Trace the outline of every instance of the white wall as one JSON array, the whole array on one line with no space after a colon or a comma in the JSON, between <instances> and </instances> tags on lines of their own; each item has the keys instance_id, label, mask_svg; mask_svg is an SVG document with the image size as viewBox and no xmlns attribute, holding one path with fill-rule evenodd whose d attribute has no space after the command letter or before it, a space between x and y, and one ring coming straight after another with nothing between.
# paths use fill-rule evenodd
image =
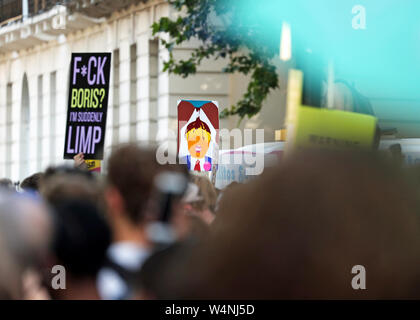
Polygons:
<instances>
[{"instance_id":1,"label":"white wall","mask_svg":"<svg viewBox=\"0 0 420 320\"><path fill-rule=\"evenodd\" d=\"M22 123L21 116L22 79L25 73L28 79L30 119L29 144L29 166L27 172L32 173L43 170L49 165L62 163L65 134L66 113L68 97L68 76L71 52L119 52L118 58L114 56L112 63L105 146L105 158L109 156L113 144L133 140L146 144L167 140L174 142L176 137L170 134L177 130L176 105L177 99L217 100L222 109L229 106L240 98L246 87L248 79L235 75L230 76L220 72L227 61L204 61L196 74L185 79L178 76L162 72L163 63L168 57L168 53L156 39L152 38L150 24L161 17L174 14L165 3L157 6L140 10L134 6L122 12L116 12L105 22L67 35L66 37L11 54L0 56L0 177L8 176L14 180L20 180L24 178L21 166L24 154L20 154L22 141L20 136ZM266 141L274 141L274 130L282 127L284 114L285 74L280 73L280 89L271 94L261 114L251 119L242 122L241 128L264 128L266 132ZM12 83L12 136L7 136L6 123L7 83ZM187 58L191 50L199 44L192 41L174 49L174 57L179 58ZM233 118L221 121L221 127L235 128L238 119ZM7 159L7 141L11 141L10 163L6 163ZM54 77L55 73L55 84L50 82Z\"/></svg>"}]
</instances>

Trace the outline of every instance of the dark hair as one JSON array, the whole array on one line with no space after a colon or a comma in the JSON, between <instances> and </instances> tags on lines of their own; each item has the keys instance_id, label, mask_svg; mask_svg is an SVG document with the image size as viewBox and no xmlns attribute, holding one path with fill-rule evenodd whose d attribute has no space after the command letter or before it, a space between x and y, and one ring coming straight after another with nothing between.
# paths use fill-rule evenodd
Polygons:
<instances>
[{"instance_id":1,"label":"dark hair","mask_svg":"<svg viewBox=\"0 0 420 320\"><path fill-rule=\"evenodd\" d=\"M266 168L262 176L236 188L221 201L220 212L214 222L211 237L205 245L200 247L185 264L173 270L179 282L175 292L178 298L245 299L362 299L367 298L380 299L420 298L420 220L418 194L412 183L405 177L401 168L378 158L378 155L308 151L292 155L279 166L272 169ZM357 265L365 266L368 279L367 290L354 290L351 285L353 277L352 268Z\"/></svg>"},{"instance_id":2,"label":"dark hair","mask_svg":"<svg viewBox=\"0 0 420 320\"><path fill-rule=\"evenodd\" d=\"M91 179L95 178L91 171L85 170L71 166L65 165L60 165L58 166L51 166L47 168L44 174L43 178L47 179L53 176L60 174L68 174L82 176Z\"/></svg>"},{"instance_id":3,"label":"dark hair","mask_svg":"<svg viewBox=\"0 0 420 320\"><path fill-rule=\"evenodd\" d=\"M26 178L21 182L20 187L22 189L26 191L30 191L31 190L35 191L39 191L40 183L43 176L43 174L42 172L38 172Z\"/></svg>"},{"instance_id":4,"label":"dark hair","mask_svg":"<svg viewBox=\"0 0 420 320\"><path fill-rule=\"evenodd\" d=\"M200 129L200 128L209 133L211 133L209 127L205 122L201 121L199 117L197 117L197 119L193 122L190 123L187 127L186 133L193 129Z\"/></svg>"},{"instance_id":5,"label":"dark hair","mask_svg":"<svg viewBox=\"0 0 420 320\"><path fill-rule=\"evenodd\" d=\"M102 186L99 182L89 176L82 174L60 173L55 173L45 178L44 177L40 190L40 192L44 199L53 206L63 201L70 199L75 200L79 199L80 200L89 201L97 206L102 212L105 206L104 203Z\"/></svg>"},{"instance_id":6,"label":"dark hair","mask_svg":"<svg viewBox=\"0 0 420 320\"><path fill-rule=\"evenodd\" d=\"M123 198L125 209L130 219L134 223L141 223L144 219L145 208L152 192L154 184L154 179L160 167L156 160L156 152L152 149L141 148L133 144L128 144L118 147L111 155L108 164L108 183L117 189Z\"/></svg>"},{"instance_id":7,"label":"dark hair","mask_svg":"<svg viewBox=\"0 0 420 320\"><path fill-rule=\"evenodd\" d=\"M54 213L55 233L53 243L53 252L59 263L63 265L70 274L75 277L94 277L104 262L106 257L106 251L111 241L111 235L109 227L95 205L88 201L74 200L64 200L54 205Z\"/></svg>"},{"instance_id":8,"label":"dark hair","mask_svg":"<svg viewBox=\"0 0 420 320\"><path fill-rule=\"evenodd\" d=\"M10 190L15 190L13 184L12 180L11 180L7 178L4 178L0 179L0 188L4 188Z\"/></svg>"},{"instance_id":9,"label":"dark hair","mask_svg":"<svg viewBox=\"0 0 420 320\"><path fill-rule=\"evenodd\" d=\"M194 201L192 204L195 209L201 211L208 209L214 213L215 211L217 199L217 194L216 190L211 182L207 177L198 175L191 175L191 182L198 186L199 190L198 196L200 196L202 200Z\"/></svg>"},{"instance_id":10,"label":"dark hair","mask_svg":"<svg viewBox=\"0 0 420 320\"><path fill-rule=\"evenodd\" d=\"M139 293L145 294L148 297L154 299L170 299L172 296L172 281L168 276L173 276L171 269L184 260L188 260L192 251L198 244L188 239L181 242L177 242L165 247L158 248L143 264L135 284L135 290Z\"/></svg>"}]
</instances>

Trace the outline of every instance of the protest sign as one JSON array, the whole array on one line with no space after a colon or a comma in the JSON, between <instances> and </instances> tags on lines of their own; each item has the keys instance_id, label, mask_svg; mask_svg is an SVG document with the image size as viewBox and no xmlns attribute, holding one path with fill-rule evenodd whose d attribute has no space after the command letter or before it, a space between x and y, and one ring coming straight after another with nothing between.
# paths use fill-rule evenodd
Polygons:
<instances>
[{"instance_id":1,"label":"protest sign","mask_svg":"<svg viewBox=\"0 0 420 320\"><path fill-rule=\"evenodd\" d=\"M64 155L64 159L72 159L77 153L84 152L85 158L93 160L103 159L104 144L108 101L111 55L111 53L73 53L71 58L69 95L67 117Z\"/></svg>"},{"instance_id":2,"label":"protest sign","mask_svg":"<svg viewBox=\"0 0 420 320\"><path fill-rule=\"evenodd\" d=\"M88 170L93 172L97 172L100 173L101 171L101 160L85 160L86 165Z\"/></svg>"},{"instance_id":3,"label":"protest sign","mask_svg":"<svg viewBox=\"0 0 420 320\"><path fill-rule=\"evenodd\" d=\"M372 147L374 139L377 120L374 116L344 111L302 106L298 108L295 131L295 146L300 147L313 147L334 148L363 147L368 148Z\"/></svg>"},{"instance_id":4,"label":"protest sign","mask_svg":"<svg viewBox=\"0 0 420 320\"><path fill-rule=\"evenodd\" d=\"M213 170L218 159L219 129L219 114L218 103L214 101L184 100L180 100L177 107L178 111L178 155L181 163L187 164L189 170L201 172L209 172Z\"/></svg>"},{"instance_id":5,"label":"protest sign","mask_svg":"<svg viewBox=\"0 0 420 320\"><path fill-rule=\"evenodd\" d=\"M252 157L263 156L264 160L264 167L276 166L283 157L285 148L285 142L270 142L259 145L248 145L237 149L219 150L219 159L217 172L215 182L215 187L218 189L223 189L233 182L244 183L258 176L259 175L251 175L247 174L247 168L251 168L253 164L249 162L249 158ZM241 161L237 161L238 158Z\"/></svg>"}]
</instances>

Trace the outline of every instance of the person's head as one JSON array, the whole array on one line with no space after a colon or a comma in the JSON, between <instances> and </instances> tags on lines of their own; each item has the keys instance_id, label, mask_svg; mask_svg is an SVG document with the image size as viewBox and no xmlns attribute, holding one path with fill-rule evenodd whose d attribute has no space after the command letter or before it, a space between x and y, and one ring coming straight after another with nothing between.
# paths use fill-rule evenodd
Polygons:
<instances>
[{"instance_id":1,"label":"person's head","mask_svg":"<svg viewBox=\"0 0 420 320\"><path fill-rule=\"evenodd\" d=\"M98 206L99 210L104 210L103 189L99 181L98 181L92 176L83 174L83 172L76 171L76 173L58 172L52 174L48 174L43 178L43 182L40 189L41 194L47 202L54 206L66 200L70 199L87 200Z\"/></svg>"},{"instance_id":2,"label":"person's head","mask_svg":"<svg viewBox=\"0 0 420 320\"><path fill-rule=\"evenodd\" d=\"M1 178L0 181L0 189L5 189L13 191L15 191L12 180L11 180L7 178Z\"/></svg>"},{"instance_id":3,"label":"person's head","mask_svg":"<svg viewBox=\"0 0 420 320\"><path fill-rule=\"evenodd\" d=\"M174 276L171 271L172 269L183 261L188 260L192 251L191 249L196 247L198 243L188 239L185 241L177 242L156 251L145 261L134 284L135 294L134 298L142 300L159 299L167 299L171 297L172 282L169 277Z\"/></svg>"},{"instance_id":4,"label":"person's head","mask_svg":"<svg viewBox=\"0 0 420 320\"><path fill-rule=\"evenodd\" d=\"M38 192L40 187L40 184L43 174L42 172L38 172L26 178L21 182L20 187L22 189L25 191L33 191Z\"/></svg>"},{"instance_id":5,"label":"person's head","mask_svg":"<svg viewBox=\"0 0 420 320\"><path fill-rule=\"evenodd\" d=\"M186 132L186 137L188 144L188 150L191 156L199 159L204 158L209 148L210 143L211 139L211 134L209 126L198 117L195 121L191 122L187 127Z\"/></svg>"},{"instance_id":6,"label":"person's head","mask_svg":"<svg viewBox=\"0 0 420 320\"><path fill-rule=\"evenodd\" d=\"M54 176L64 174L76 176L82 176L89 179L93 179L95 178L94 174L90 171L82 169L77 167L66 165L60 165L56 166L49 166L45 171L43 175L42 180L46 180Z\"/></svg>"},{"instance_id":7,"label":"person's head","mask_svg":"<svg viewBox=\"0 0 420 320\"><path fill-rule=\"evenodd\" d=\"M148 204L154 185L154 179L160 167L156 160L155 150L142 148L133 144L119 146L111 155L108 162L108 168L106 200L111 219L114 221L124 221L129 224L135 226L144 224L147 219L147 214Z\"/></svg>"},{"instance_id":8,"label":"person's head","mask_svg":"<svg viewBox=\"0 0 420 320\"><path fill-rule=\"evenodd\" d=\"M49 209L39 198L17 193L3 192L0 191L0 231L10 242L14 248L13 252L16 256L19 263L30 265L37 265L43 257L47 250L53 232L52 227L51 217Z\"/></svg>"},{"instance_id":9,"label":"person's head","mask_svg":"<svg viewBox=\"0 0 420 320\"><path fill-rule=\"evenodd\" d=\"M184 209L189 213L197 216L201 218L205 222L209 224L213 221L216 206L217 198L217 193L214 187L211 182L207 177L203 176L195 175L191 175L191 181L188 187L184 197L182 200L184 204Z\"/></svg>"},{"instance_id":10,"label":"person's head","mask_svg":"<svg viewBox=\"0 0 420 320\"><path fill-rule=\"evenodd\" d=\"M103 189L94 176L75 168L61 167L48 169L41 186L40 193L52 208L55 228L53 246L50 253L49 268L55 265L65 266L67 290L50 290L51 296L58 299L77 298L96 298L97 292L94 285L96 274L104 261L106 250L110 241L110 234L108 226L105 220L103 198ZM46 281L50 282L51 274L45 274ZM83 290L87 295L81 295Z\"/></svg>"},{"instance_id":11,"label":"person's head","mask_svg":"<svg viewBox=\"0 0 420 320\"><path fill-rule=\"evenodd\" d=\"M232 193L237 187L241 185L241 184L235 181L232 181L231 183L226 186L222 189L217 190L217 198L216 202L215 211L216 212L218 213L220 205L220 204L225 197L229 197L230 193Z\"/></svg>"},{"instance_id":12,"label":"person's head","mask_svg":"<svg viewBox=\"0 0 420 320\"><path fill-rule=\"evenodd\" d=\"M54 204L53 207L55 230L52 248L52 256L51 260L54 265L63 265L66 271L66 290L57 293L56 290L51 290L51 295L56 298L69 298L73 299L84 298L97 298L97 293L95 283L97 273L104 263L107 249L111 241L111 236L109 228L102 214L96 205L89 200L75 199L68 198ZM89 284L90 294L86 289ZM80 291L84 288L85 293Z\"/></svg>"},{"instance_id":13,"label":"person's head","mask_svg":"<svg viewBox=\"0 0 420 320\"><path fill-rule=\"evenodd\" d=\"M179 276L178 298L219 298L242 299L248 298L293 299L320 298L420 298L420 222L418 192L403 175L402 170L365 154L304 152L295 154L273 169L266 169L261 177L239 186L223 199L208 242L197 250L191 259L178 269L172 271ZM354 290L352 286L352 268L359 265L366 269L367 290Z\"/></svg>"},{"instance_id":14,"label":"person's head","mask_svg":"<svg viewBox=\"0 0 420 320\"><path fill-rule=\"evenodd\" d=\"M4 190L0 190L0 295L10 294L10 298L23 298L22 278L24 273L30 269L40 271L44 264L48 252L52 237L53 231L53 226L48 208L38 198ZM12 286L7 289L8 285Z\"/></svg>"}]
</instances>

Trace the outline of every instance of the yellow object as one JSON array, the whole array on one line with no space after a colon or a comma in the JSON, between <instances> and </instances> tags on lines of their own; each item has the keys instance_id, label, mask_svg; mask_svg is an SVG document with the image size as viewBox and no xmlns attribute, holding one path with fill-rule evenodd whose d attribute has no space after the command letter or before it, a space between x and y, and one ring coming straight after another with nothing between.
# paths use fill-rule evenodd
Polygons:
<instances>
[{"instance_id":1,"label":"yellow object","mask_svg":"<svg viewBox=\"0 0 420 320\"><path fill-rule=\"evenodd\" d=\"M298 108L295 131L295 146L302 147L319 147L334 148L363 147L369 148L373 145L377 119L373 116L337 110L315 108L313 107L302 106Z\"/></svg>"},{"instance_id":2,"label":"yellow object","mask_svg":"<svg viewBox=\"0 0 420 320\"><path fill-rule=\"evenodd\" d=\"M100 172L101 170L101 160L85 160L85 162L89 171L93 171Z\"/></svg>"},{"instance_id":3,"label":"yellow object","mask_svg":"<svg viewBox=\"0 0 420 320\"><path fill-rule=\"evenodd\" d=\"M200 137L204 139L204 137L208 137L207 138L208 143L211 139L211 133L206 131L201 128L197 128L199 129L193 129L187 132L186 131L186 136L187 140L197 141L195 140L197 139L195 138Z\"/></svg>"},{"instance_id":4,"label":"yellow object","mask_svg":"<svg viewBox=\"0 0 420 320\"><path fill-rule=\"evenodd\" d=\"M303 72L299 70L292 69L289 71L288 80L287 96L286 109L285 126L288 134L287 135L285 150L285 156L289 153L288 151L292 148L294 144L295 130L296 121L298 110L302 102L303 73Z\"/></svg>"},{"instance_id":5,"label":"yellow object","mask_svg":"<svg viewBox=\"0 0 420 320\"><path fill-rule=\"evenodd\" d=\"M285 129L279 129L281 130L276 130L275 133L275 141L286 141L287 135L286 136L287 130Z\"/></svg>"}]
</instances>

